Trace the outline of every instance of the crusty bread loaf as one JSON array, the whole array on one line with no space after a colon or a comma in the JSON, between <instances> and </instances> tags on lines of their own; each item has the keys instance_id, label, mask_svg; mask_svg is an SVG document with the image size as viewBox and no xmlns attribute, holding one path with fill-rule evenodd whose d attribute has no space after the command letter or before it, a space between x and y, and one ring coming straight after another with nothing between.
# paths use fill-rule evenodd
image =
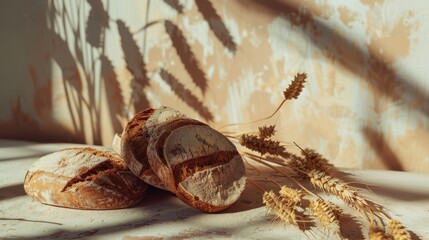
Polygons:
<instances>
[{"instance_id":1,"label":"crusty bread loaf","mask_svg":"<svg viewBox=\"0 0 429 240\"><path fill-rule=\"evenodd\" d=\"M85 209L110 209L125 208L133 205L137 203L142 199L147 188L146 184L130 172L120 156L113 152L106 149L98 148L97 149L89 148L71 148L52 153L41 158L35 162L27 172L24 183L24 188L27 194L33 198L45 204L70 208Z\"/></svg>"},{"instance_id":2,"label":"crusty bread loaf","mask_svg":"<svg viewBox=\"0 0 429 240\"><path fill-rule=\"evenodd\" d=\"M184 202L193 207L206 212L214 212L223 210L233 204L239 197L245 188L246 178L244 163L235 146L223 135L205 124L195 120L178 118L160 123L153 131L148 146L148 159L151 166L157 175L168 189L173 192Z\"/></svg>"}]
</instances>

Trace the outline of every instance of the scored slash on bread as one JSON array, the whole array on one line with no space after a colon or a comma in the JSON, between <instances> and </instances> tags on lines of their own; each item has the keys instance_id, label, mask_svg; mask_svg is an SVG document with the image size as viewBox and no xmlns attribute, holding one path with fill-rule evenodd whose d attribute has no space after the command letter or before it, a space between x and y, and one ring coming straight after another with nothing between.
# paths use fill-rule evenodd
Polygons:
<instances>
[{"instance_id":1,"label":"scored slash on bread","mask_svg":"<svg viewBox=\"0 0 429 240\"><path fill-rule=\"evenodd\" d=\"M115 153L103 148L71 148L52 153L45 156L33 163L26 176L24 182L24 188L27 194L33 198L45 204L69 208L86 209L110 209L125 208L133 205L139 202L143 197L147 189L147 185L129 171L126 165L120 157Z\"/></svg>"}]
</instances>

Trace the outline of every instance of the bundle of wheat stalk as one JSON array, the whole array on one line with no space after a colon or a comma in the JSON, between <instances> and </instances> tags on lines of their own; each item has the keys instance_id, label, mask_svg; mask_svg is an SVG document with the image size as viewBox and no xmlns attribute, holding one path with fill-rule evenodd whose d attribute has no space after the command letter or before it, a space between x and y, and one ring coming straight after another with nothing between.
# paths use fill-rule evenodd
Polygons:
<instances>
[{"instance_id":1,"label":"bundle of wheat stalk","mask_svg":"<svg viewBox=\"0 0 429 240\"><path fill-rule=\"evenodd\" d=\"M362 195L360 191L337 176L338 170L326 159L314 150L310 149L303 149L295 143L296 147L301 150L301 156L289 152L283 143L275 139L275 125L258 127L258 133L246 133L239 136L229 136L239 141L240 145L261 155L255 155L248 151L242 152L248 166L255 167L250 162L255 161L278 172L297 187L293 188L281 184L273 180L259 171L265 178L275 183L280 189L278 195L271 189L267 190L253 181L248 181L263 191L263 202L269 211L274 214L275 219L279 219L285 223L293 225L304 231L308 229L302 225L315 226L316 221L323 230L341 238L341 231L343 209L339 206L326 200L317 194L317 189L335 196L356 211L356 215L361 216L364 223L368 225L368 239L411 239L410 234L399 221L391 219L382 206L371 201ZM253 122L252 123L268 119L275 115L287 100L297 99L304 87L307 75L303 73L295 76L291 83L283 93L284 98L274 113L267 117ZM310 191L300 183L298 179L307 180L316 190ZM300 177L294 177L278 168L286 168Z\"/></svg>"}]
</instances>

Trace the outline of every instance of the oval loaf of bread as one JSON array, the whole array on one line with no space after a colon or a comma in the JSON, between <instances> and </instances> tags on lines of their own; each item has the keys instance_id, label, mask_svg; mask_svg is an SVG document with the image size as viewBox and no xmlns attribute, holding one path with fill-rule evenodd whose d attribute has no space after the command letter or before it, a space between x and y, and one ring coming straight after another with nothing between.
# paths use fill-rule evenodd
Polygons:
<instances>
[{"instance_id":1,"label":"oval loaf of bread","mask_svg":"<svg viewBox=\"0 0 429 240\"><path fill-rule=\"evenodd\" d=\"M133 205L139 202L143 197L147 188L147 184L142 181L131 173L124 162L116 153L100 148L71 148L52 153L41 158L34 163L28 171L24 183L24 188L27 194L38 201L45 204L70 208L85 209L112 209L125 208Z\"/></svg>"},{"instance_id":2,"label":"oval loaf of bread","mask_svg":"<svg viewBox=\"0 0 429 240\"><path fill-rule=\"evenodd\" d=\"M176 119L165 121L157 126L153 131L148 144L148 159L151 166L157 175L168 189L173 192L184 202L193 207L206 212L215 212L225 209L234 203L239 197L245 188L246 180L246 176L244 163L235 146L223 135L207 125L196 120L185 118L176 118Z\"/></svg>"}]
</instances>

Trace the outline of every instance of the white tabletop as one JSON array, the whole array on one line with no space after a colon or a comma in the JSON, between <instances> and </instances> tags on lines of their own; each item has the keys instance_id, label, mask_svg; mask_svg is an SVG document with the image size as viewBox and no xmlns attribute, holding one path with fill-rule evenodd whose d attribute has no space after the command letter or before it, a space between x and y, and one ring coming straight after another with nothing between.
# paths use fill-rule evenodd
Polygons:
<instances>
[{"instance_id":1,"label":"white tabletop","mask_svg":"<svg viewBox=\"0 0 429 240\"><path fill-rule=\"evenodd\" d=\"M77 146L73 144L46 144L5 140L0 140L0 239L122 239L126 240L171 239L331 239L323 235L323 231L315 229L305 234L291 226L272 220L272 216L268 214L261 202L261 192L249 184L239 201L227 210L216 214L202 213L189 207L170 194L161 190L151 189L143 201L136 206L128 209L100 211L76 210L43 205L33 200L25 194L23 187L24 176L31 164L41 156L66 147ZM419 239L429 239L429 175L402 172L361 170L348 170L352 175L346 180L370 186L371 191L363 189L363 193L372 200L384 206L392 216L400 221L417 235ZM359 227L354 220L344 226L345 235L351 239L363 239L367 234L366 226ZM257 173L249 169L248 173L250 178L257 179ZM268 189L268 183L261 180L257 182ZM350 208L350 214L357 216Z\"/></svg>"}]
</instances>

